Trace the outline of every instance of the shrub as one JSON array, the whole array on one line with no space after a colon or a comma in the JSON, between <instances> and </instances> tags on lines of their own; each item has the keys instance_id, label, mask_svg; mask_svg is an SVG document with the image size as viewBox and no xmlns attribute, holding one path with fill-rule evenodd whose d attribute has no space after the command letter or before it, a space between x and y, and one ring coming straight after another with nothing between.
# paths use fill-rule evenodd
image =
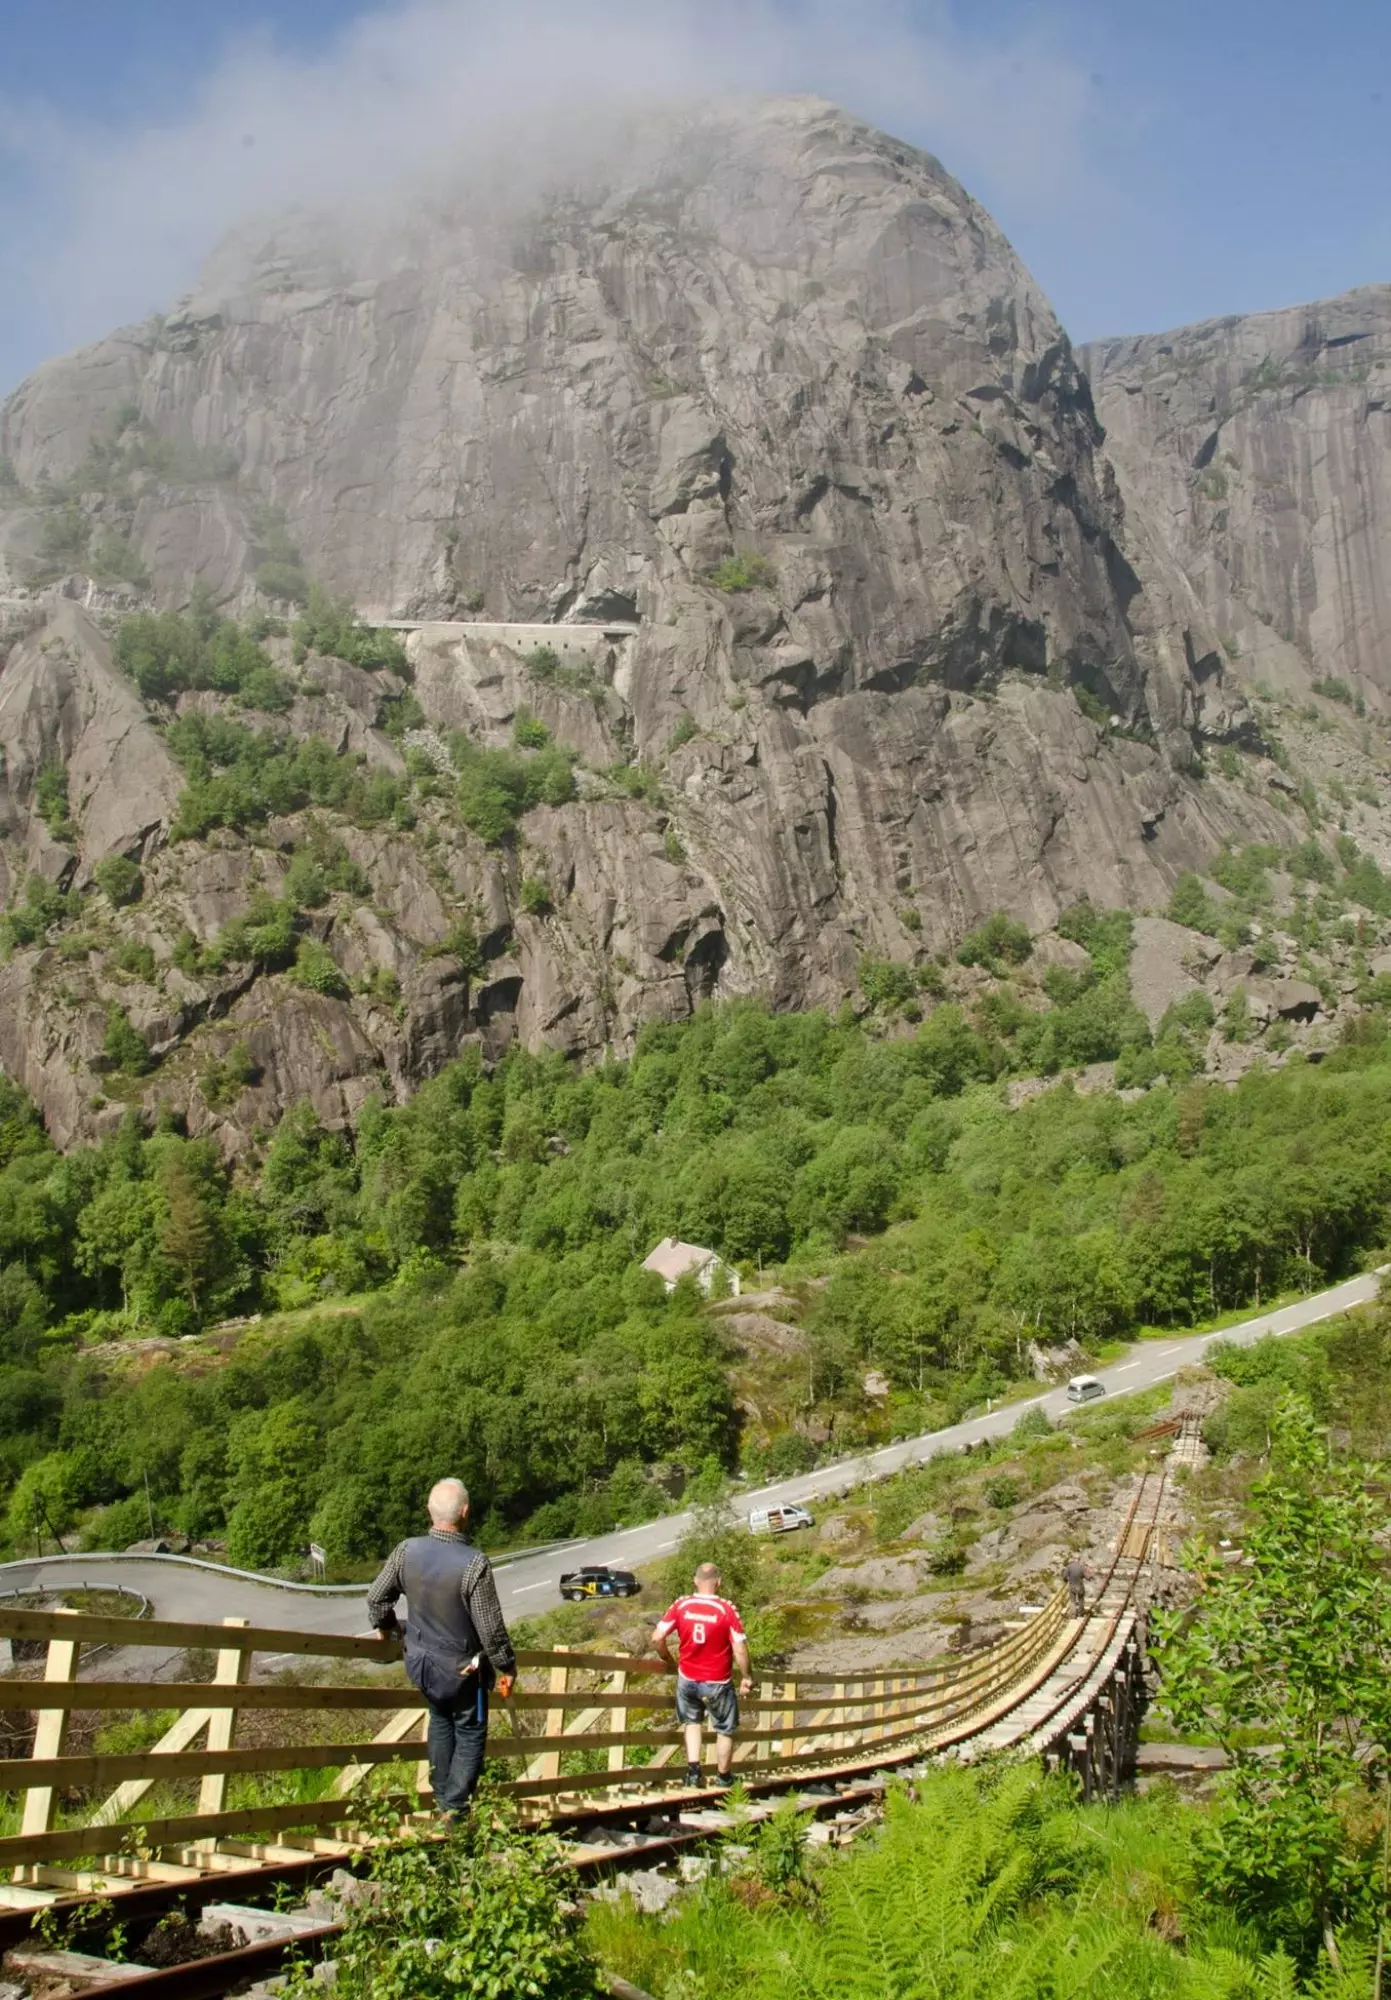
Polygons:
<instances>
[{"instance_id":1,"label":"shrub","mask_svg":"<svg viewBox=\"0 0 1391 2000\"><path fill-rule=\"evenodd\" d=\"M1347 682L1338 677L1328 676L1313 680L1311 684L1312 691L1328 700L1350 707L1354 706L1355 700L1354 692Z\"/></svg>"},{"instance_id":2,"label":"shrub","mask_svg":"<svg viewBox=\"0 0 1391 2000\"><path fill-rule=\"evenodd\" d=\"M572 754L555 745L529 754L479 749L462 735L456 735L450 746L460 773L457 797L459 813L465 824L489 845L500 845L510 837L523 814L539 804L562 805L576 796Z\"/></svg>"},{"instance_id":3,"label":"shrub","mask_svg":"<svg viewBox=\"0 0 1391 2000\"><path fill-rule=\"evenodd\" d=\"M212 1060L204 1069L199 1078L199 1088L207 1104L214 1109L225 1108L236 1101L245 1089L256 1081L258 1073L246 1042L238 1040L231 1045L221 1058Z\"/></svg>"},{"instance_id":4,"label":"shrub","mask_svg":"<svg viewBox=\"0 0 1391 2000\"><path fill-rule=\"evenodd\" d=\"M1247 993L1243 986L1236 986L1230 994L1223 1010L1223 1035L1226 1042L1246 1042L1250 1037L1252 1027Z\"/></svg>"},{"instance_id":5,"label":"shrub","mask_svg":"<svg viewBox=\"0 0 1391 2000\"><path fill-rule=\"evenodd\" d=\"M190 777L171 830L171 840L198 838L217 826L244 828L264 820L270 813L289 814L311 804L336 807L358 825L413 824L407 782L385 771L367 771L363 757L341 755L322 739L311 737L291 746L268 732L254 732L229 718L189 715L170 724L165 734L169 749Z\"/></svg>"},{"instance_id":6,"label":"shrub","mask_svg":"<svg viewBox=\"0 0 1391 2000\"><path fill-rule=\"evenodd\" d=\"M650 765L640 761L635 763L612 765L607 774L610 781L622 795L630 799L655 805L660 804L662 795L660 774Z\"/></svg>"},{"instance_id":7,"label":"shrub","mask_svg":"<svg viewBox=\"0 0 1391 2000\"><path fill-rule=\"evenodd\" d=\"M103 1054L108 1064L113 1070L138 1077L148 1072L152 1065L150 1053L144 1038L134 1026L123 1008L113 1004L108 1013L103 1041Z\"/></svg>"},{"instance_id":8,"label":"shrub","mask_svg":"<svg viewBox=\"0 0 1391 2000\"><path fill-rule=\"evenodd\" d=\"M169 701L185 690L207 690L233 695L242 706L282 712L293 700L293 691L265 651L239 624L216 613L205 594L196 597L188 613L135 613L119 626L113 649L116 664L132 678L146 700Z\"/></svg>"},{"instance_id":9,"label":"shrub","mask_svg":"<svg viewBox=\"0 0 1391 2000\"><path fill-rule=\"evenodd\" d=\"M529 709L521 708L517 712L513 728L513 742L518 749L539 750L547 748L551 741L550 730Z\"/></svg>"},{"instance_id":10,"label":"shrub","mask_svg":"<svg viewBox=\"0 0 1391 2000\"><path fill-rule=\"evenodd\" d=\"M103 858L93 870L93 880L115 908L138 902L143 892L143 876L139 865L124 855L112 854Z\"/></svg>"},{"instance_id":11,"label":"shrub","mask_svg":"<svg viewBox=\"0 0 1391 2000\"><path fill-rule=\"evenodd\" d=\"M772 563L765 557L755 554L737 554L728 558L710 573L709 581L716 589L733 594L771 587L776 580L776 572Z\"/></svg>"},{"instance_id":12,"label":"shrub","mask_svg":"<svg viewBox=\"0 0 1391 2000\"><path fill-rule=\"evenodd\" d=\"M1296 880L1306 880L1332 886L1338 875L1334 860L1318 841L1310 837L1291 850L1286 862L1289 872Z\"/></svg>"},{"instance_id":13,"label":"shrub","mask_svg":"<svg viewBox=\"0 0 1391 2000\"><path fill-rule=\"evenodd\" d=\"M257 591L278 603L300 606L308 600L310 585L306 572L298 562L266 561L256 567L253 578Z\"/></svg>"},{"instance_id":14,"label":"shrub","mask_svg":"<svg viewBox=\"0 0 1391 2000\"><path fill-rule=\"evenodd\" d=\"M75 503L64 503L45 512L40 534L40 556L49 567L80 563L85 559L89 545L92 525L90 519Z\"/></svg>"},{"instance_id":15,"label":"shrub","mask_svg":"<svg viewBox=\"0 0 1391 2000\"><path fill-rule=\"evenodd\" d=\"M297 947L295 961L288 974L292 982L318 994L330 997L346 997L349 990L346 979L325 945L311 939L301 939Z\"/></svg>"},{"instance_id":16,"label":"shrub","mask_svg":"<svg viewBox=\"0 0 1391 2000\"><path fill-rule=\"evenodd\" d=\"M858 973L860 987L868 1006L876 1011L900 1008L914 998L919 985L912 965L865 956L860 959Z\"/></svg>"},{"instance_id":17,"label":"shrub","mask_svg":"<svg viewBox=\"0 0 1391 2000\"><path fill-rule=\"evenodd\" d=\"M1072 691L1077 705L1084 715L1095 724L1104 729L1109 729L1111 722L1111 711L1107 704L1100 700L1089 688L1079 682L1072 684Z\"/></svg>"},{"instance_id":18,"label":"shrub","mask_svg":"<svg viewBox=\"0 0 1391 2000\"><path fill-rule=\"evenodd\" d=\"M148 588L150 581L149 573L126 537L108 529L99 536L92 550L91 565L94 574L100 578L123 582L142 590Z\"/></svg>"},{"instance_id":19,"label":"shrub","mask_svg":"<svg viewBox=\"0 0 1391 2000\"><path fill-rule=\"evenodd\" d=\"M467 976L475 976L482 971L485 961L475 925L469 917L461 917L454 923L440 946L441 954L456 958Z\"/></svg>"},{"instance_id":20,"label":"shrub","mask_svg":"<svg viewBox=\"0 0 1391 2000\"><path fill-rule=\"evenodd\" d=\"M82 908L81 899L75 894L65 893L36 873L32 873L26 878L23 903L11 907L0 922L0 947L6 954L15 947L40 943L53 925L78 917Z\"/></svg>"},{"instance_id":21,"label":"shrub","mask_svg":"<svg viewBox=\"0 0 1391 2000\"><path fill-rule=\"evenodd\" d=\"M302 615L295 621L292 632L296 658L302 660L311 650L369 670L387 669L403 676L409 672L405 647L395 633L363 623L349 603L333 598L311 586Z\"/></svg>"},{"instance_id":22,"label":"shrub","mask_svg":"<svg viewBox=\"0 0 1391 2000\"><path fill-rule=\"evenodd\" d=\"M524 663L529 674L535 679L544 683L556 682L561 670L560 654L551 645L542 643L524 655Z\"/></svg>"},{"instance_id":23,"label":"shrub","mask_svg":"<svg viewBox=\"0 0 1391 2000\"><path fill-rule=\"evenodd\" d=\"M246 913L225 926L201 958L204 969L219 969L230 963L251 963L263 970L278 970L288 964L297 947L297 913L293 905L270 897L263 889L255 893Z\"/></svg>"},{"instance_id":24,"label":"shrub","mask_svg":"<svg viewBox=\"0 0 1391 2000\"><path fill-rule=\"evenodd\" d=\"M519 892L521 907L527 914L540 917L548 914L553 906L548 884L543 878L527 877L522 880Z\"/></svg>"},{"instance_id":25,"label":"shrub","mask_svg":"<svg viewBox=\"0 0 1391 2000\"><path fill-rule=\"evenodd\" d=\"M152 984L156 976L156 961L152 947L147 943L128 940L120 945L113 955L112 962L114 969Z\"/></svg>"},{"instance_id":26,"label":"shrub","mask_svg":"<svg viewBox=\"0 0 1391 2000\"><path fill-rule=\"evenodd\" d=\"M517 1833L497 1808L479 1801L463 1824L447 1829L444 1842L416 1837L377 1850L370 1867L376 1893L349 1905L344 1933L334 1944L335 1988L343 2000L388 2000L388 1996L410 1996L410 2000L498 2000L512 1995L529 2000L595 2000L610 1987L601 1979L586 1946L561 1847L552 1837ZM310 1966L300 1965L290 1974L286 2000L313 2000L323 1989Z\"/></svg>"},{"instance_id":27,"label":"shrub","mask_svg":"<svg viewBox=\"0 0 1391 2000\"><path fill-rule=\"evenodd\" d=\"M1215 933L1218 923L1217 912L1198 875L1192 871L1185 871L1179 877L1171 894L1166 913L1171 922L1211 935Z\"/></svg>"},{"instance_id":28,"label":"shrub","mask_svg":"<svg viewBox=\"0 0 1391 2000\"><path fill-rule=\"evenodd\" d=\"M957 961L964 966L981 965L993 970L1002 965L1016 965L1024 963L1032 953L1032 939L1027 927L1011 918L1003 911L996 911L982 924L964 937L956 953Z\"/></svg>"},{"instance_id":29,"label":"shrub","mask_svg":"<svg viewBox=\"0 0 1391 2000\"><path fill-rule=\"evenodd\" d=\"M45 762L36 780L34 794L35 808L55 840L71 844L77 837L70 815L67 772L63 764L56 759Z\"/></svg>"},{"instance_id":30,"label":"shrub","mask_svg":"<svg viewBox=\"0 0 1391 2000\"><path fill-rule=\"evenodd\" d=\"M688 713L683 713L678 720L667 741L667 752L672 753L697 736L699 732L698 726L693 716Z\"/></svg>"}]
</instances>

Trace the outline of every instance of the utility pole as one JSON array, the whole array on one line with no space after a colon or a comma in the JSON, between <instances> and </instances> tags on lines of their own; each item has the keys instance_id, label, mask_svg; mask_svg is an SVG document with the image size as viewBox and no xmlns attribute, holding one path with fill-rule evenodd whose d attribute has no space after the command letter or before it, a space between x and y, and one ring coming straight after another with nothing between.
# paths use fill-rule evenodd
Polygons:
<instances>
[{"instance_id":1,"label":"utility pole","mask_svg":"<svg viewBox=\"0 0 1391 2000\"><path fill-rule=\"evenodd\" d=\"M150 1538L154 1539L156 1534L147 1467L143 1472L144 1485L147 1504L147 1510Z\"/></svg>"}]
</instances>

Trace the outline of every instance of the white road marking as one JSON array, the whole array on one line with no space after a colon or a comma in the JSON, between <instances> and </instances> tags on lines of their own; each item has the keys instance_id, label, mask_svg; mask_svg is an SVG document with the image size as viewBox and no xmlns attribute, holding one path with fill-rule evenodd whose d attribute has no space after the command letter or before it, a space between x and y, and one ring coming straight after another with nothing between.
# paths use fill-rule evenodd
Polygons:
<instances>
[{"instance_id":1,"label":"white road marking","mask_svg":"<svg viewBox=\"0 0 1391 2000\"><path fill-rule=\"evenodd\" d=\"M528 1585L513 1587L513 1594L520 1594L542 1588L549 1587L549 1579L545 1579Z\"/></svg>"},{"instance_id":2,"label":"white road marking","mask_svg":"<svg viewBox=\"0 0 1391 2000\"><path fill-rule=\"evenodd\" d=\"M657 1545L656 1552L662 1552L671 1548L675 1547L677 1544L675 1537L673 1539Z\"/></svg>"},{"instance_id":3,"label":"white road marking","mask_svg":"<svg viewBox=\"0 0 1391 2000\"><path fill-rule=\"evenodd\" d=\"M1117 1373L1129 1371L1139 1367L1141 1364L1138 1360L1122 1365L1116 1368L1113 1372Z\"/></svg>"}]
</instances>

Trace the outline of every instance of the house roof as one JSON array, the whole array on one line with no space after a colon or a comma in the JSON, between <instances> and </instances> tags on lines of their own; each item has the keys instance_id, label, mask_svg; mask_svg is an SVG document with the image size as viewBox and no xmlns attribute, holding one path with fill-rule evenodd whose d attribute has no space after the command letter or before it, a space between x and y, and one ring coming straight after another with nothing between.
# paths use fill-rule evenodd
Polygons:
<instances>
[{"instance_id":1,"label":"house roof","mask_svg":"<svg viewBox=\"0 0 1391 2000\"><path fill-rule=\"evenodd\" d=\"M688 1274L697 1272L713 1261L717 1261L717 1253L711 1249L686 1243L666 1236L643 1261L642 1268L673 1282Z\"/></svg>"}]
</instances>

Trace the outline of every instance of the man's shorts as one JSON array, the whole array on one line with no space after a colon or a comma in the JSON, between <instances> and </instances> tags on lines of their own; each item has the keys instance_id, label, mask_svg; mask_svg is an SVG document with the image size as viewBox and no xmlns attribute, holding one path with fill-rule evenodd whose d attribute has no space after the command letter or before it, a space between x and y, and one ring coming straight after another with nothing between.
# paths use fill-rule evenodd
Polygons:
<instances>
[{"instance_id":1,"label":"man's shorts","mask_svg":"<svg viewBox=\"0 0 1391 2000\"><path fill-rule=\"evenodd\" d=\"M676 1693L676 1708L678 1721L683 1724L701 1723L706 1717L717 1734L729 1736L735 1733L739 1720L738 1700L732 1680L712 1682L690 1680L678 1674Z\"/></svg>"}]
</instances>

